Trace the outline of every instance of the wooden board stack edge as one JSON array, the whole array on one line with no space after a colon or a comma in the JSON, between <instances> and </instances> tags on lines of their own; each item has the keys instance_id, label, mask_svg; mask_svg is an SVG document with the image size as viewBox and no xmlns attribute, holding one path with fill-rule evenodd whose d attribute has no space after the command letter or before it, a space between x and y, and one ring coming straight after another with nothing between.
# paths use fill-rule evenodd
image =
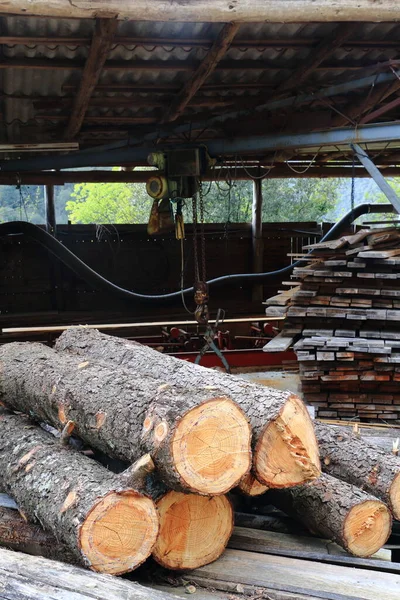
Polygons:
<instances>
[{"instance_id":1,"label":"wooden board stack edge","mask_svg":"<svg viewBox=\"0 0 400 600\"><path fill-rule=\"evenodd\" d=\"M265 351L281 351L293 344L299 362L304 400L315 406L317 416L323 418L354 419L370 422L400 423L400 231L394 227L383 229L363 229L352 235L327 242L305 246L304 251L312 251L313 262L294 268L292 278L298 285L285 293L282 299L267 301L266 316L279 314L286 317L282 332L265 347Z\"/></svg>"}]
</instances>

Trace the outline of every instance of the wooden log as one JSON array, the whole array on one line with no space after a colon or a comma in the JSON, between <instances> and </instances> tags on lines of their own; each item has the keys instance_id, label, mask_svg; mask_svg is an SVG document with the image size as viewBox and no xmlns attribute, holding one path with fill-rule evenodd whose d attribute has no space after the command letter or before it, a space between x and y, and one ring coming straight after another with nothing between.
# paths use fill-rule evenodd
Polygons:
<instances>
[{"instance_id":1,"label":"wooden log","mask_svg":"<svg viewBox=\"0 0 400 600\"><path fill-rule=\"evenodd\" d=\"M58 441L23 417L4 412L0 416L0 474L1 484L16 501L23 512L34 522L38 522L69 548L79 563L99 572L118 574L133 570L150 555L157 538L159 522L156 509L152 500L130 487L126 487L118 478L96 463L73 450L64 447Z\"/></svg>"},{"instance_id":2,"label":"wooden log","mask_svg":"<svg viewBox=\"0 0 400 600\"><path fill-rule=\"evenodd\" d=\"M11 508L0 507L0 546L30 554L61 560L64 562L72 563L76 562L75 556L50 533L43 530L40 526L29 523L26 519L22 517L19 511Z\"/></svg>"},{"instance_id":3,"label":"wooden log","mask_svg":"<svg viewBox=\"0 0 400 600\"><path fill-rule=\"evenodd\" d=\"M334 541L353 555L363 557L369 557L376 553L385 543L390 535L392 521L390 511L383 502L357 488L324 473L319 479L289 490L271 490L266 496L266 501L271 502L288 514L297 518L313 533Z\"/></svg>"},{"instance_id":4,"label":"wooden log","mask_svg":"<svg viewBox=\"0 0 400 600\"><path fill-rule=\"evenodd\" d=\"M321 453L322 467L325 472L369 492L380 499L388 505L396 519L400 519L400 457L389 454L383 449L377 447L343 427L328 425L315 421L315 427Z\"/></svg>"},{"instance_id":5,"label":"wooden log","mask_svg":"<svg viewBox=\"0 0 400 600\"><path fill-rule=\"evenodd\" d=\"M114 457L131 462L137 460L142 453L140 447L141 433L144 449L151 454L161 477L169 487L179 491L189 491L210 495L222 494L234 487L251 467L250 426L241 409L227 396L205 385L183 389L173 388L154 379L90 360L82 361L79 357L57 352L38 343L10 343L0 347L0 364L3 374L0 385L2 401L9 406L62 429L69 420L75 422L75 433L91 445Z\"/></svg>"},{"instance_id":6,"label":"wooden log","mask_svg":"<svg viewBox=\"0 0 400 600\"><path fill-rule=\"evenodd\" d=\"M260 483L254 475L253 473L249 473L243 477L239 483L238 488L242 493L248 496L258 496L264 494L268 489L268 487Z\"/></svg>"},{"instance_id":7,"label":"wooden log","mask_svg":"<svg viewBox=\"0 0 400 600\"><path fill-rule=\"evenodd\" d=\"M153 551L153 558L164 567L177 570L186 570L200 567L216 560L224 551L233 531L233 508L227 496L219 496L209 497L172 491L168 491L157 503L160 520L160 533Z\"/></svg>"},{"instance_id":8,"label":"wooden log","mask_svg":"<svg viewBox=\"0 0 400 600\"><path fill-rule=\"evenodd\" d=\"M254 474L260 482L269 487L289 487L313 479L320 474L319 454L312 423L304 404L297 396L288 391L277 390L245 381L241 379L158 353L150 348L124 339L108 336L95 330L84 328L73 328L63 333L57 341L56 350L77 354L84 360L94 360L117 367L128 369L131 377L157 377L161 382L181 386L188 390L202 385L214 390L214 394L231 398L240 406L249 418L253 431L253 466ZM212 436L219 434L214 426ZM153 433L149 425L148 438ZM217 448L215 441L212 447Z\"/></svg>"},{"instance_id":9,"label":"wooden log","mask_svg":"<svg viewBox=\"0 0 400 600\"><path fill-rule=\"evenodd\" d=\"M149 455L144 455L132 467L120 474L119 481L127 484L134 479L136 488L144 492L156 502L160 523L159 533L152 554L154 559L167 569L184 570L197 568L217 559L225 549L233 531L233 510L230 500L225 496L206 497L194 494L186 494L166 489L162 482L150 475L155 469L154 463ZM39 555L72 563L76 562L75 557L48 532L26 520L17 509L4 508L0 507L0 545L31 554Z\"/></svg>"},{"instance_id":10,"label":"wooden log","mask_svg":"<svg viewBox=\"0 0 400 600\"><path fill-rule=\"evenodd\" d=\"M3 600L117 600L125 599L130 600L177 600L177 596L116 577L91 572L78 567L40 557L36 557L0 548L0 595Z\"/></svg>"}]
</instances>

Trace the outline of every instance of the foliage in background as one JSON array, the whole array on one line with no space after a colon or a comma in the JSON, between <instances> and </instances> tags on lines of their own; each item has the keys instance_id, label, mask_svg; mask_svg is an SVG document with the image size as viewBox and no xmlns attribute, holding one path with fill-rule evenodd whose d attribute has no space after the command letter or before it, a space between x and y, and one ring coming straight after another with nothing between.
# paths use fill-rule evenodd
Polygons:
<instances>
[{"instance_id":1,"label":"foliage in background","mask_svg":"<svg viewBox=\"0 0 400 600\"><path fill-rule=\"evenodd\" d=\"M97 223L101 224L124 223L130 224L147 222L149 216L152 200L146 193L145 184L113 183L84 183L75 185L71 196L73 200L66 201L66 209L71 223Z\"/></svg>"},{"instance_id":2,"label":"foliage in background","mask_svg":"<svg viewBox=\"0 0 400 600\"><path fill-rule=\"evenodd\" d=\"M106 183L98 184L88 183L86 184L67 184L55 187L55 201L57 222L110 224L115 223L147 223L152 201L147 195L144 184L114 183ZM264 222L303 221L335 221L348 211L351 205L351 180L329 179L296 179L264 179L262 185L264 202L262 215ZM251 220L253 190L252 181L235 181L231 185L224 181L203 184L204 194L205 221L210 223L247 222ZM0 221L25 220L39 224L45 222L44 195L43 186L22 186L21 192L14 186L0 186ZM355 184L355 205L365 202L385 202L385 199L371 179L356 179ZM185 210L186 223L192 221L191 200L187 200ZM391 179L391 184L400 196L400 179Z\"/></svg>"}]
</instances>

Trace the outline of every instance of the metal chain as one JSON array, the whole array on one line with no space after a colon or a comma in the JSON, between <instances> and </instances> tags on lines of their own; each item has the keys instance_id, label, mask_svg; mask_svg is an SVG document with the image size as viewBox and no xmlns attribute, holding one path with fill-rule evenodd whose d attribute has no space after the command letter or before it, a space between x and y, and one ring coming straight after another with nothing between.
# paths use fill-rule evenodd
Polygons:
<instances>
[{"instance_id":1,"label":"metal chain","mask_svg":"<svg viewBox=\"0 0 400 600\"><path fill-rule=\"evenodd\" d=\"M203 181L199 180L199 189L200 211L200 232L201 240L200 238L201 246L201 251L202 273L202 281L206 282L206 258L205 241L204 218L204 198L203 191L202 182Z\"/></svg>"},{"instance_id":2,"label":"metal chain","mask_svg":"<svg viewBox=\"0 0 400 600\"><path fill-rule=\"evenodd\" d=\"M194 267L195 283L198 283L200 280L199 266L198 257L197 222L197 194L194 194L192 198L192 204L193 226L193 245Z\"/></svg>"}]
</instances>

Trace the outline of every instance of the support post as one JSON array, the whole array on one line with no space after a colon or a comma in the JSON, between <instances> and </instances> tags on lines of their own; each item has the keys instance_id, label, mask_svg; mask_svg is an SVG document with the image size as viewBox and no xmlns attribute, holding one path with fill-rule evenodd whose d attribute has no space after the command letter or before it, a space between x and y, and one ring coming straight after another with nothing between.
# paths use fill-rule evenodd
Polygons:
<instances>
[{"instance_id":1,"label":"support post","mask_svg":"<svg viewBox=\"0 0 400 600\"><path fill-rule=\"evenodd\" d=\"M45 205L46 227L47 232L54 236L56 235L56 220L54 198L54 185L45 185L44 188Z\"/></svg>"},{"instance_id":2,"label":"support post","mask_svg":"<svg viewBox=\"0 0 400 600\"><path fill-rule=\"evenodd\" d=\"M254 179L253 184L252 222L252 245L253 267L253 273L259 273L263 271L263 248L262 225L262 204L263 200L262 193L262 179ZM252 301L260 304L263 300L263 288L262 284L257 284L253 286L252 295Z\"/></svg>"},{"instance_id":3,"label":"support post","mask_svg":"<svg viewBox=\"0 0 400 600\"><path fill-rule=\"evenodd\" d=\"M365 150L355 143L352 143L351 147L359 160L363 165L375 182L391 203L400 215L400 199L370 158Z\"/></svg>"}]
</instances>

